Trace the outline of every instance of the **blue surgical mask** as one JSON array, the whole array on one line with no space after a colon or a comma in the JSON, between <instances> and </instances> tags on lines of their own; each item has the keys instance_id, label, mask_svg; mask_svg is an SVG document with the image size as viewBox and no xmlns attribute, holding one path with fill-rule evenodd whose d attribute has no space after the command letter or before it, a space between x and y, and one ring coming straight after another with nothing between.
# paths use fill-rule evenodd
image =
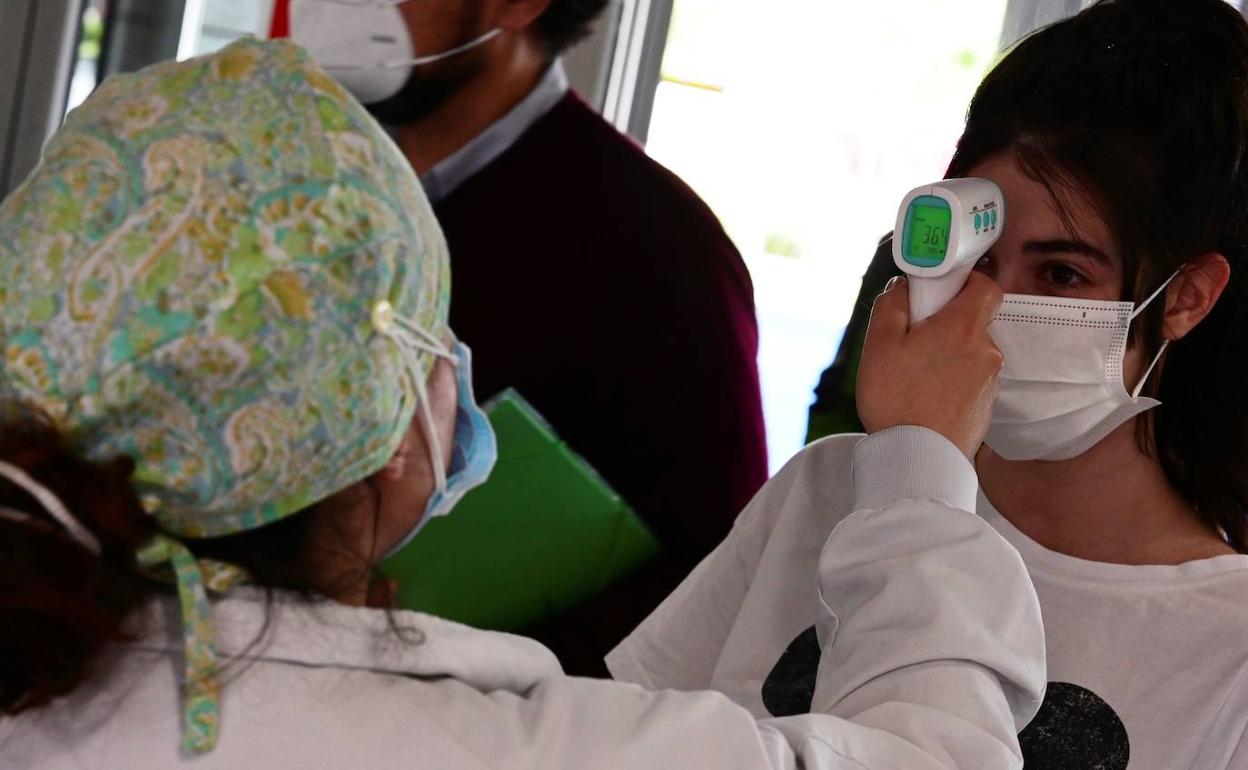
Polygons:
<instances>
[{"instance_id":1,"label":"blue surgical mask","mask_svg":"<svg viewBox=\"0 0 1248 770\"><path fill-rule=\"evenodd\" d=\"M495 434L486 414L475 401L472 384L471 351L465 344L456 341L453 349L457 358L458 406L451 458L445 485L433 492L426 504L424 514L410 532L382 558L390 558L406 546L430 520L449 514L466 493L479 486L487 480L497 460L498 452Z\"/></svg>"}]
</instances>

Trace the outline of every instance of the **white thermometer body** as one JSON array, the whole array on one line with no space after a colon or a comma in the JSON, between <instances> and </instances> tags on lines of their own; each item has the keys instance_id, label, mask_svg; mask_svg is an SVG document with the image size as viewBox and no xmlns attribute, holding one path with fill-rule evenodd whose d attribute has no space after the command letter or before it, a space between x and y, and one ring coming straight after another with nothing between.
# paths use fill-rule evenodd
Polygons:
<instances>
[{"instance_id":1,"label":"white thermometer body","mask_svg":"<svg viewBox=\"0 0 1248 770\"><path fill-rule=\"evenodd\" d=\"M997 240L1005 227L1005 203L1003 194L995 183L983 178L962 178L945 180L916 188L905 197L899 209L892 245L894 260L897 267L909 276L910 320L912 325L935 313L960 291L978 260Z\"/></svg>"}]
</instances>

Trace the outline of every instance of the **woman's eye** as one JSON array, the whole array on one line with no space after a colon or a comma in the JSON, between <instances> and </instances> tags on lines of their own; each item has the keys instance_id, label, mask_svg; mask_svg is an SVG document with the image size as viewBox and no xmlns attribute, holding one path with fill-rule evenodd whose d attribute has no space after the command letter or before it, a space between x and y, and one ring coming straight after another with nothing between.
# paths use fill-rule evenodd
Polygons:
<instances>
[{"instance_id":1,"label":"woman's eye","mask_svg":"<svg viewBox=\"0 0 1248 770\"><path fill-rule=\"evenodd\" d=\"M1066 264L1058 263L1049 265L1045 269L1045 279L1050 283L1057 286L1066 288L1077 287L1086 283L1087 279L1075 269Z\"/></svg>"}]
</instances>

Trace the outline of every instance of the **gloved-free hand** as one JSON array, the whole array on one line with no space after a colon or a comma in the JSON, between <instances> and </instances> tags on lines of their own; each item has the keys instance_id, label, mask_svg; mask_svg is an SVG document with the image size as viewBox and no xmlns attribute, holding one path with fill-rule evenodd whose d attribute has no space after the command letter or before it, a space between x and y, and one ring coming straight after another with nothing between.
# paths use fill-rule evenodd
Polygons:
<instances>
[{"instance_id":1,"label":"gloved-free hand","mask_svg":"<svg viewBox=\"0 0 1248 770\"><path fill-rule=\"evenodd\" d=\"M1004 296L995 282L979 273L972 273L962 291L937 313L911 327L906 279L895 278L874 303L857 380L856 395L859 417L868 434L901 425L918 425L941 433L972 459L986 435L997 394L997 377L1004 359L986 330Z\"/></svg>"}]
</instances>

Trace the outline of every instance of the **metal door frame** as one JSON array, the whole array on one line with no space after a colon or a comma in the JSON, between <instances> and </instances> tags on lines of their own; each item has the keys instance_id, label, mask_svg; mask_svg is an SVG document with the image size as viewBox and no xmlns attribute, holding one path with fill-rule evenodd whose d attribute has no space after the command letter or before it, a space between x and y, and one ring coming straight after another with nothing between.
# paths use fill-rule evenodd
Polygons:
<instances>
[{"instance_id":1,"label":"metal door frame","mask_svg":"<svg viewBox=\"0 0 1248 770\"><path fill-rule=\"evenodd\" d=\"M37 164L45 141L62 121L75 57L75 49L79 33L82 0L0 0L0 199L16 187Z\"/></svg>"},{"instance_id":2,"label":"metal door frame","mask_svg":"<svg viewBox=\"0 0 1248 770\"><path fill-rule=\"evenodd\" d=\"M619 23L619 29L608 80L603 107L603 115L620 130L629 134L644 146L647 137L670 24L674 0L624 0Z\"/></svg>"}]
</instances>

